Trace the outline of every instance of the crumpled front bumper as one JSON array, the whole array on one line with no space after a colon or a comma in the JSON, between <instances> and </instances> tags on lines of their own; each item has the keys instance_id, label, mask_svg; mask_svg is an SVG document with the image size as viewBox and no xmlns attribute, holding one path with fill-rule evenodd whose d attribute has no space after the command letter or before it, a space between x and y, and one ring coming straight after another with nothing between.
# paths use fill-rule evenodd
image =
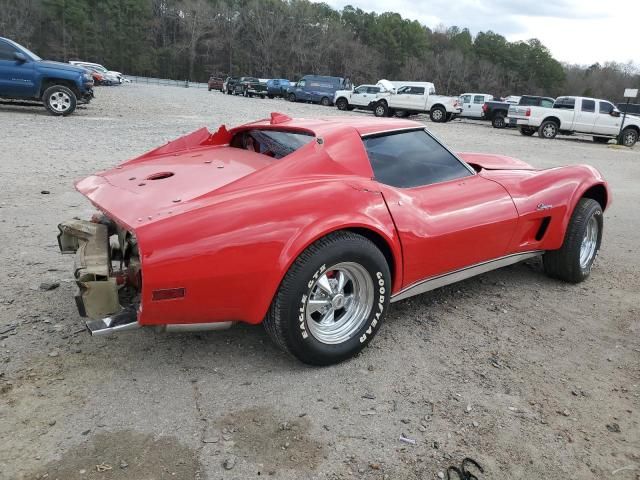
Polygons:
<instances>
[{"instance_id":1,"label":"crumpled front bumper","mask_svg":"<svg viewBox=\"0 0 640 480\"><path fill-rule=\"evenodd\" d=\"M111 275L111 267L109 243L109 234L107 225L83 220L71 220L58 225L59 230L58 241L61 252L68 254L75 253L74 274L78 290L75 299L80 316L94 318L100 318L119 312L122 308L119 302L117 279Z\"/></svg>"}]
</instances>

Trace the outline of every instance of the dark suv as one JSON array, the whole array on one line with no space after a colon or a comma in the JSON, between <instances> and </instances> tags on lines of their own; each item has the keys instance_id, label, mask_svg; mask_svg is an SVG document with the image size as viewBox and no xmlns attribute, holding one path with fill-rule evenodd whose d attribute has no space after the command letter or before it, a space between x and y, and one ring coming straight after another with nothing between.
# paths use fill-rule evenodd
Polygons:
<instances>
[{"instance_id":1,"label":"dark suv","mask_svg":"<svg viewBox=\"0 0 640 480\"><path fill-rule=\"evenodd\" d=\"M35 54L24 47L8 39L0 37L0 98L37 101L41 101L52 115L65 116L73 113L78 103L88 103L93 96L93 77L86 69L68 64L43 60Z\"/></svg>"}]
</instances>

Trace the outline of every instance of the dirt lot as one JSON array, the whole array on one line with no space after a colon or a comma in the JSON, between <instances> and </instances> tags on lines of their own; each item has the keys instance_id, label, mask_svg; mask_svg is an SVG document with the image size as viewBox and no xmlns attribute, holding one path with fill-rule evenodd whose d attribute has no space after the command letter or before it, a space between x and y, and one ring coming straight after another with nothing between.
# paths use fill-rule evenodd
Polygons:
<instances>
[{"instance_id":1,"label":"dirt lot","mask_svg":"<svg viewBox=\"0 0 640 480\"><path fill-rule=\"evenodd\" d=\"M482 479L640 479L640 253L640 146L630 149L592 144L589 137L545 141L479 122L425 123L455 150L501 153L518 157L539 167L588 162L601 170L613 186L614 204L606 213L603 246L590 280L577 286L546 279L537 261L511 267L396 304L376 340L358 358L330 368L308 368L277 351L261 327L240 326L225 332L174 336L144 330L111 338L92 338L85 333L73 301L72 258L58 254L56 223L75 216L86 218L93 210L72 187L73 180L113 165L199 127L242 123L277 111L306 117L340 113L333 109L281 101L238 98L196 89L130 86L98 89L96 101L69 118L53 118L41 108L0 106L0 364L0 479L250 479L262 477L281 479L431 479L469 455L486 469ZM415 445L399 440L401 436L415 440Z\"/></svg>"}]
</instances>

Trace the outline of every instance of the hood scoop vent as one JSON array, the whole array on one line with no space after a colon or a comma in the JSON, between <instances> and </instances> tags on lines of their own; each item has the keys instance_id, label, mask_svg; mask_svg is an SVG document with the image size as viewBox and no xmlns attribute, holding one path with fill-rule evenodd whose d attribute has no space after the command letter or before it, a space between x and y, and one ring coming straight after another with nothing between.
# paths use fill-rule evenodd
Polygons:
<instances>
[{"instance_id":1,"label":"hood scoop vent","mask_svg":"<svg viewBox=\"0 0 640 480\"><path fill-rule=\"evenodd\" d=\"M172 177L175 174L172 172L160 172L149 175L144 179L152 181L156 180L160 180Z\"/></svg>"}]
</instances>

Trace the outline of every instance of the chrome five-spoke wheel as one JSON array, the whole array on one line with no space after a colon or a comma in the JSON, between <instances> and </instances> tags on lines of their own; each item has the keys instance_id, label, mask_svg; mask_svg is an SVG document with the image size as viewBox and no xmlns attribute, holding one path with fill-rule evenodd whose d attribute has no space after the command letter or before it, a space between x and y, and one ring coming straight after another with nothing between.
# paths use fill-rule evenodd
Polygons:
<instances>
[{"instance_id":1,"label":"chrome five-spoke wheel","mask_svg":"<svg viewBox=\"0 0 640 480\"><path fill-rule=\"evenodd\" d=\"M53 110L59 113L65 113L71 106L71 99L66 93L61 91L57 91L49 97L49 104Z\"/></svg>"},{"instance_id":2,"label":"chrome five-spoke wheel","mask_svg":"<svg viewBox=\"0 0 640 480\"><path fill-rule=\"evenodd\" d=\"M374 296L374 286L371 276L363 266L352 262L344 262L327 269L311 286L305 307L307 326L311 335L319 341L326 344L339 344L354 336L360 329L369 316L373 306Z\"/></svg>"},{"instance_id":3,"label":"chrome five-spoke wheel","mask_svg":"<svg viewBox=\"0 0 640 480\"><path fill-rule=\"evenodd\" d=\"M584 269L588 267L592 261L597 251L599 227L596 217L592 216L588 221L587 225L580 249L580 267Z\"/></svg>"}]
</instances>

